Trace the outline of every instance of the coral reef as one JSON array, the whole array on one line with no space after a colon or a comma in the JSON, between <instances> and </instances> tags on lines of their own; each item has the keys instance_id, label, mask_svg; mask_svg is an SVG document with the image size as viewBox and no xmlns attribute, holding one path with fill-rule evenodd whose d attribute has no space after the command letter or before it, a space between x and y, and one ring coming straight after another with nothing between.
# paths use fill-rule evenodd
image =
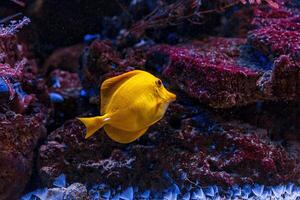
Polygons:
<instances>
[{"instance_id":1,"label":"coral reef","mask_svg":"<svg viewBox=\"0 0 300 200\"><path fill-rule=\"evenodd\" d=\"M193 98L197 98L200 102L216 108L225 108L243 105L259 101L268 100L292 100L297 101L299 98L298 80L299 68L291 58L287 55L282 55L272 63L272 61L262 53L247 44L245 40L241 39L215 38L211 38L204 41L193 41L190 45L176 46L177 47L163 45L154 47L150 50L147 62L151 65L160 65L163 69L163 73L165 77L170 79L172 84L176 85L187 93ZM157 58L165 56L164 62Z\"/></svg>"},{"instance_id":2,"label":"coral reef","mask_svg":"<svg viewBox=\"0 0 300 200\"><path fill-rule=\"evenodd\" d=\"M7 111L5 114L1 113L0 134L1 139L0 146L0 164L0 168L1 170L0 175L1 179L0 190L0 199L15 199L19 197L24 189L31 175L33 164L33 157L34 151L37 146L38 140L46 136L46 130L43 121L45 117L42 111L30 116L22 116L21 114L17 114L11 111Z\"/></svg>"},{"instance_id":3,"label":"coral reef","mask_svg":"<svg viewBox=\"0 0 300 200\"><path fill-rule=\"evenodd\" d=\"M184 200L193 199L237 199L235 198L244 199L258 199L264 199L268 198L275 199L279 198L296 199L300 191L300 188L291 183L287 184L287 185L271 186L266 187L261 185L256 184L252 186L248 185L241 186L235 185L225 190L215 185L207 187L199 187L180 188L178 185L174 184L162 191L148 190L143 190L142 188L129 186L130 187L120 187L113 189L104 184L96 184L87 192L87 188L83 185L79 183L75 183L67 187L67 186L64 174L61 174L53 183L53 187L48 189L46 188L38 189L22 197L21 200L29 200L33 198L44 199L50 199L61 200L70 198L71 199L90 199L94 200L101 199L105 200L116 199L136 200L143 199L180 199ZM61 183L63 184L56 184Z\"/></svg>"},{"instance_id":4,"label":"coral reef","mask_svg":"<svg viewBox=\"0 0 300 200\"><path fill-rule=\"evenodd\" d=\"M46 130L45 126L49 111L46 107L48 104L48 94L45 88L45 83L39 81L36 75L37 71L37 67L34 61L23 56L26 54L26 47L18 42L15 32L30 20L24 17L23 20L15 21L15 23L7 27L1 26L0 31L0 53L1 57L0 70L1 89L0 124L0 135L1 139L0 150L1 169L0 176L1 181L0 188L0 199L7 200L17 199L21 194L30 179L34 163L34 152L38 145L39 140L46 137Z\"/></svg>"},{"instance_id":5,"label":"coral reef","mask_svg":"<svg viewBox=\"0 0 300 200\"><path fill-rule=\"evenodd\" d=\"M192 97L197 98L201 102L217 108L222 108L238 106L247 104L261 100L288 100L299 101L299 51L298 47L299 27L297 9L290 10L284 6L278 10L258 8L254 9L254 16L252 24L256 28L248 33L247 41L243 39L217 38L213 37L203 41L194 41L189 44L174 46L159 45L151 49L148 56L149 64L164 65L164 77L169 77L172 81ZM164 63L156 57L168 56Z\"/></svg>"},{"instance_id":6,"label":"coral reef","mask_svg":"<svg viewBox=\"0 0 300 200\"><path fill-rule=\"evenodd\" d=\"M265 130L256 128L249 125L238 123L221 123L213 120L202 110L175 103L170 109L166 117L157 124L153 126L141 140L128 145L118 145L108 139L103 131L99 131L99 135L84 143L84 126L77 121L69 121L60 128L50 134L45 145L40 148L40 156L39 161L40 169L39 174L48 185L61 173L65 173L71 182L80 181L92 183L103 182L115 187L119 185L137 185L141 187L160 188L172 183L173 178L177 183L184 183L198 182L202 185L216 184L226 186L237 184L255 183L268 184L276 184L300 181L299 170L294 160L281 148L270 143ZM168 174L172 178L164 177L163 174Z\"/></svg>"},{"instance_id":7,"label":"coral reef","mask_svg":"<svg viewBox=\"0 0 300 200\"><path fill-rule=\"evenodd\" d=\"M299 41L298 39L300 35L299 20L299 9L294 8L292 11L286 7L283 7L279 10L275 10L267 11L260 9L255 10L253 22L255 29L248 34L248 41L253 47L269 57L274 58L274 67L269 81L272 88L272 93L277 99L286 100L299 100L300 83L299 78L300 71L299 64L300 60L299 53Z\"/></svg>"},{"instance_id":8,"label":"coral reef","mask_svg":"<svg viewBox=\"0 0 300 200\"><path fill-rule=\"evenodd\" d=\"M81 96L81 89L82 89L80 80L78 74L67 71L58 69L51 71L48 77L48 84L49 96L54 106L54 118L53 125L56 127L60 125L67 119L75 117L83 111L83 108L81 108L80 103L82 101Z\"/></svg>"},{"instance_id":9,"label":"coral reef","mask_svg":"<svg viewBox=\"0 0 300 200\"><path fill-rule=\"evenodd\" d=\"M33 198L36 199L36 198L41 199L46 199L61 200L65 199L80 200L90 200L86 187L82 184L79 183L75 183L66 188L64 186L47 189L48 188L39 189L26 195L21 198L21 200L29 200Z\"/></svg>"},{"instance_id":10,"label":"coral reef","mask_svg":"<svg viewBox=\"0 0 300 200\"><path fill-rule=\"evenodd\" d=\"M64 2L58 5L58 1L30 1L24 5L33 22L29 32L22 35L17 31L31 21L25 17L19 20L19 13L0 20L0 68L0 200L13 200L28 192L21 200L44 199L199 199L296 198L300 196L300 145L299 98L300 94L299 13L300 4L294 0L276 1L250 1L248 6L242 5L239 0L235 1L220 0L216 1L175 0L165 1L114 1L106 3L100 2ZM164 118L151 127L138 141L125 145L114 142L101 130L88 140L84 139L86 129L75 117L99 115L99 87L105 79L133 69L144 69L163 79L166 87L177 95L177 101L170 105ZM98 7L109 9L98 12Z\"/></svg>"},{"instance_id":11,"label":"coral reef","mask_svg":"<svg viewBox=\"0 0 300 200\"><path fill-rule=\"evenodd\" d=\"M47 59L44 64L42 69L43 69L45 73L48 73L55 69L60 69L72 72L77 72L79 67L79 58L84 48L83 44L77 44L75 45L55 50Z\"/></svg>"},{"instance_id":12,"label":"coral reef","mask_svg":"<svg viewBox=\"0 0 300 200\"><path fill-rule=\"evenodd\" d=\"M258 108L254 103L263 101L288 100L298 101L296 77L297 71L286 72L290 69L297 69L292 61L293 57L289 54L262 51L262 46L255 45L252 35L263 26L259 25L248 34L248 38L235 38L211 37L201 40L195 40L175 45L155 45L147 40L135 40L135 44L125 48L123 43L115 43L109 40L94 40L82 54L80 73L83 90L88 97L98 96L98 87L105 78L136 68L142 68L162 76L170 81L170 87L177 90L178 101L171 106L163 120L154 125L140 140L128 145L116 144L107 137L102 129L97 135L86 141L84 140L85 130L84 126L76 120L67 121L59 128L51 132L43 145L39 148L38 169L42 182L48 186L63 172L66 176L69 182L85 182L90 189L95 183L105 183L106 186L90 190L105 198L118 197L126 193L132 198L133 194L142 195L130 186L138 186L138 191L150 190L157 191L158 196L151 196L151 198L162 198L163 194L170 195L170 192L162 191L163 188L172 188L174 183L180 185L181 194L176 194L176 198L183 198L185 193L197 198L203 194L212 197L224 188L229 188L222 191L223 197L254 196L266 197L273 195L281 196L287 191L285 195L290 195L288 187L289 182L300 183L300 173L296 155L298 142L292 145L278 144L274 141L285 137L287 142L292 143L290 136L283 136L282 128L290 125L289 120L293 121L298 117L283 119L278 113L274 114L268 110L251 117ZM206 108L204 104L217 108L231 108L231 110L216 111L210 108ZM259 7L254 7L253 24L257 21ZM278 86L283 81L287 87L293 88L290 92ZM93 109L84 113L94 115L98 112ZM203 104L199 105L189 97L197 98ZM111 188L122 188L112 192ZM171 196L176 193L173 187ZM244 105L249 107L234 108ZM287 133L293 129L286 129ZM281 126L281 131L276 129Z\"/></svg>"},{"instance_id":13,"label":"coral reef","mask_svg":"<svg viewBox=\"0 0 300 200\"><path fill-rule=\"evenodd\" d=\"M166 63L161 63L163 68L163 73L165 77L171 80L171 84L177 85L191 96L198 99L202 102L214 107L222 108L245 104L257 101L261 95L256 85L260 76L259 72L250 68L246 68L243 63L239 63L240 50L240 46L245 44L245 40L241 39L211 38L206 41L196 41L189 45L176 47L170 46L158 46L151 49L148 61L149 65L159 65L161 61L156 59L157 55L165 56L168 58L165 58Z\"/></svg>"},{"instance_id":14,"label":"coral reef","mask_svg":"<svg viewBox=\"0 0 300 200\"><path fill-rule=\"evenodd\" d=\"M148 47L143 45L126 49L124 50L123 55L114 47L111 41L107 40L94 40L91 44L83 53L81 57L81 65L80 72L82 80L82 84L85 89L93 89L97 88L97 91L99 85L107 78L133 69L133 67L139 68L143 68L145 62L146 56L145 49Z\"/></svg>"}]
</instances>

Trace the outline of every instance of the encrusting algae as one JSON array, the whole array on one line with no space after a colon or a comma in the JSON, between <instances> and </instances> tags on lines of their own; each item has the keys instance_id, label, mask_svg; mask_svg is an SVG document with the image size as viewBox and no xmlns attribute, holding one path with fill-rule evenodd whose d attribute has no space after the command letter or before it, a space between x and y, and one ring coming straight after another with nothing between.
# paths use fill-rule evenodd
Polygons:
<instances>
[{"instance_id":1,"label":"encrusting algae","mask_svg":"<svg viewBox=\"0 0 300 200\"><path fill-rule=\"evenodd\" d=\"M106 80L101 84L101 116L86 118L77 118L86 126L87 130L85 138L89 138L91 136L99 129L103 127L108 136L113 140L120 143L129 143L139 138L146 132L149 127L158 121L163 117L170 102L174 101L176 99L176 95L168 91L163 85L162 81L148 72L138 70L134 70Z\"/></svg>"}]
</instances>

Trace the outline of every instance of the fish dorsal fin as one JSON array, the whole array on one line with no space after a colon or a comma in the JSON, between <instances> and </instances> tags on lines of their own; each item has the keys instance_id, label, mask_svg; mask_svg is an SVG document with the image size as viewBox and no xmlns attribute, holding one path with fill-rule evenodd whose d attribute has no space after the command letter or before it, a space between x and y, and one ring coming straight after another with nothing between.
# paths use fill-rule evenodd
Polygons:
<instances>
[{"instance_id":1,"label":"fish dorsal fin","mask_svg":"<svg viewBox=\"0 0 300 200\"><path fill-rule=\"evenodd\" d=\"M102 83L100 92L101 96L101 114L105 114L106 112L106 107L108 104L110 99L117 89L126 81L130 78L140 73L143 73L143 71L139 70L134 70L122 74L112 78L110 78L106 80Z\"/></svg>"}]
</instances>

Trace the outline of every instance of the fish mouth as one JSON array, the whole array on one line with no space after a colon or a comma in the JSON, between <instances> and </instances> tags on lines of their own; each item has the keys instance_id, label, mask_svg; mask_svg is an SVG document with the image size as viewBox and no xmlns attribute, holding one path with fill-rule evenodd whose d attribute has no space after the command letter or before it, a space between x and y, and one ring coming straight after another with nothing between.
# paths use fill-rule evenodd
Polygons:
<instances>
[{"instance_id":1,"label":"fish mouth","mask_svg":"<svg viewBox=\"0 0 300 200\"><path fill-rule=\"evenodd\" d=\"M168 102L172 102L176 100L176 95L170 92L167 92L166 97L166 101Z\"/></svg>"}]
</instances>

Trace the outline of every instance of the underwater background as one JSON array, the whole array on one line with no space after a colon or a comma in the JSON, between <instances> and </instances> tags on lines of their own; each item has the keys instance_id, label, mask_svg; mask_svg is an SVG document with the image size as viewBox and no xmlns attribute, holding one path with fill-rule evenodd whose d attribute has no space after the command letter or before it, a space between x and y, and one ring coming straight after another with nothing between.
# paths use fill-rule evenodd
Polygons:
<instances>
[{"instance_id":1,"label":"underwater background","mask_svg":"<svg viewBox=\"0 0 300 200\"><path fill-rule=\"evenodd\" d=\"M105 0L1 0L0 5L0 200L98 200L103 199L136 200L259 199L300 199L300 0L292 0ZM86 127L75 118L82 116L96 116L100 114L100 87L103 81L134 69L144 70L160 78L168 90L176 94L177 100L170 104L164 117L150 128L140 139L128 144L121 144L111 140L102 129L89 139L85 139Z\"/></svg>"}]
</instances>

